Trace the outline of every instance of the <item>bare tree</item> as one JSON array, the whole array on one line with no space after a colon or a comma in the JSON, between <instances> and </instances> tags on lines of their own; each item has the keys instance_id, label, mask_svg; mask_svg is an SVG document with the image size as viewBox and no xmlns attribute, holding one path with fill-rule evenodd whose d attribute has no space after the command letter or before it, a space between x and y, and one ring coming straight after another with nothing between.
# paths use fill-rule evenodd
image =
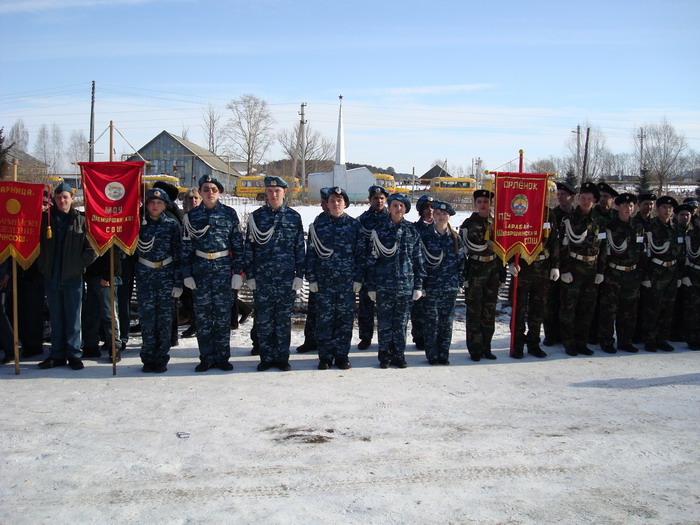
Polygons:
<instances>
[{"instance_id":1,"label":"bare tree","mask_svg":"<svg viewBox=\"0 0 700 525\"><path fill-rule=\"evenodd\" d=\"M13 147L20 151L27 152L29 137L29 133L23 121L20 117L13 125L8 136L8 143L14 145Z\"/></svg>"},{"instance_id":2,"label":"bare tree","mask_svg":"<svg viewBox=\"0 0 700 525\"><path fill-rule=\"evenodd\" d=\"M183 123L182 125L181 138L186 141L188 141L189 130L189 126L187 126Z\"/></svg>"},{"instance_id":3,"label":"bare tree","mask_svg":"<svg viewBox=\"0 0 700 525\"><path fill-rule=\"evenodd\" d=\"M55 123L52 124L50 139L50 160L51 158L50 169L50 173L60 173L63 167L63 158L64 154L63 137L60 127Z\"/></svg>"},{"instance_id":4,"label":"bare tree","mask_svg":"<svg viewBox=\"0 0 700 525\"><path fill-rule=\"evenodd\" d=\"M586 166L586 173L582 174L584 179L589 181L601 178L605 178L607 174L603 170L604 159L610 153L606 146L606 139L601 129L593 126L588 123L581 124L582 129L590 128L590 133L588 143L588 152ZM570 154L567 164L576 165L577 139L573 134L568 140L567 144Z\"/></svg>"},{"instance_id":5,"label":"bare tree","mask_svg":"<svg viewBox=\"0 0 700 525\"><path fill-rule=\"evenodd\" d=\"M223 123L223 111L219 110L213 105L209 103L208 107L203 109L202 114L203 123L201 126L204 132L208 150L215 154L217 154L226 138L226 132Z\"/></svg>"},{"instance_id":6,"label":"bare tree","mask_svg":"<svg viewBox=\"0 0 700 525\"><path fill-rule=\"evenodd\" d=\"M245 94L238 99L232 100L226 107L233 112L233 116L229 120L226 127L230 150L233 155L243 159L246 164L246 173L252 173L253 168L262 161L274 138L273 129L274 119L265 101L251 94Z\"/></svg>"},{"instance_id":7,"label":"bare tree","mask_svg":"<svg viewBox=\"0 0 700 525\"><path fill-rule=\"evenodd\" d=\"M306 137L304 150L300 152L298 147L299 131L300 124L296 123L293 130L284 130L278 134L277 140L287 156L292 160L296 159L300 161L303 157L305 162L306 174L322 171L328 168L328 164L334 157L335 145L332 140L324 138L318 130L312 130L310 125L305 125L305 133ZM298 176L300 172L300 162L297 165L297 172L293 176Z\"/></svg>"},{"instance_id":8,"label":"bare tree","mask_svg":"<svg viewBox=\"0 0 700 525\"><path fill-rule=\"evenodd\" d=\"M648 169L652 179L656 186L658 194L662 194L670 181L679 177L685 163L684 153L688 147L684 135L677 133L674 127L665 118L659 123L644 125L643 165ZM635 133L635 149L640 150L639 138Z\"/></svg>"},{"instance_id":9,"label":"bare tree","mask_svg":"<svg viewBox=\"0 0 700 525\"><path fill-rule=\"evenodd\" d=\"M78 162L87 161L89 157L89 145L87 139L82 131L75 130L71 133L66 153L68 162L72 164L75 172L79 173L79 167L73 164Z\"/></svg>"},{"instance_id":10,"label":"bare tree","mask_svg":"<svg viewBox=\"0 0 700 525\"><path fill-rule=\"evenodd\" d=\"M35 145L34 146L34 156L48 167L50 167L51 159L51 154L50 139L48 127L46 124L42 124L39 129Z\"/></svg>"},{"instance_id":11,"label":"bare tree","mask_svg":"<svg viewBox=\"0 0 700 525\"><path fill-rule=\"evenodd\" d=\"M552 174L556 173L555 161L551 158L549 159L539 159L531 164L529 169L534 173L547 173Z\"/></svg>"}]
</instances>

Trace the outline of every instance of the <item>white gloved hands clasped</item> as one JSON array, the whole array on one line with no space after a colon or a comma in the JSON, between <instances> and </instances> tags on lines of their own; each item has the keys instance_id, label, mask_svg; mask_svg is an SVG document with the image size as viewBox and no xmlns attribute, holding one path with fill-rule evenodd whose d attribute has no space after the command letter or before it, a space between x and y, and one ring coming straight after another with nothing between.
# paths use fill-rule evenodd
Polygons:
<instances>
[{"instance_id":1,"label":"white gloved hands clasped","mask_svg":"<svg viewBox=\"0 0 700 525\"><path fill-rule=\"evenodd\" d=\"M195 281L193 277L188 277L184 279L184 286L192 290L193 290L197 289Z\"/></svg>"},{"instance_id":2,"label":"white gloved hands clasped","mask_svg":"<svg viewBox=\"0 0 700 525\"><path fill-rule=\"evenodd\" d=\"M234 290L238 290L242 287L243 283L243 279L242 279L241 275L235 274L232 276L231 283L231 288Z\"/></svg>"},{"instance_id":3,"label":"white gloved hands clasped","mask_svg":"<svg viewBox=\"0 0 700 525\"><path fill-rule=\"evenodd\" d=\"M570 284L572 281L573 283L573 276L570 272L566 272L560 276L561 281L567 284Z\"/></svg>"}]
</instances>

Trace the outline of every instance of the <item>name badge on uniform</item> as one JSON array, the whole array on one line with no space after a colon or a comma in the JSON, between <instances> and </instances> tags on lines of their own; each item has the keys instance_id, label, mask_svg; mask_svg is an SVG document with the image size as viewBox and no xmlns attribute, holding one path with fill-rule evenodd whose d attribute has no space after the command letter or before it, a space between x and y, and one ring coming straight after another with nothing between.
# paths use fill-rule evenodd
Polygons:
<instances>
[{"instance_id":1,"label":"name badge on uniform","mask_svg":"<svg viewBox=\"0 0 700 525\"><path fill-rule=\"evenodd\" d=\"M678 236L680 237L677 238L677 242L680 244L684 242L684 241L683 237Z\"/></svg>"},{"instance_id":2,"label":"name badge on uniform","mask_svg":"<svg viewBox=\"0 0 700 525\"><path fill-rule=\"evenodd\" d=\"M544 222L543 224L543 228L546 229L550 229L551 227L550 223L548 222Z\"/></svg>"},{"instance_id":3,"label":"name badge on uniform","mask_svg":"<svg viewBox=\"0 0 700 525\"><path fill-rule=\"evenodd\" d=\"M607 237L607 233L603 232L598 234L597 238L603 240L601 239L605 239Z\"/></svg>"},{"instance_id":4,"label":"name badge on uniform","mask_svg":"<svg viewBox=\"0 0 700 525\"><path fill-rule=\"evenodd\" d=\"M643 243L644 241L644 237L642 236L637 236L636 238L636 242L639 243Z\"/></svg>"}]
</instances>

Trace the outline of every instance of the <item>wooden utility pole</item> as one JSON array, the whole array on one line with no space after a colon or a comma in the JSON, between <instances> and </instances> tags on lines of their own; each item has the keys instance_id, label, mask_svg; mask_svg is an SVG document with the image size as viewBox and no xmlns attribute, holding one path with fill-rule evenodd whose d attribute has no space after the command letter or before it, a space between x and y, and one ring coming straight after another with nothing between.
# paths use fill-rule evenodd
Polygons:
<instances>
[{"instance_id":1,"label":"wooden utility pole","mask_svg":"<svg viewBox=\"0 0 700 525\"><path fill-rule=\"evenodd\" d=\"M639 135L640 143L640 176L643 172L644 168L643 151L644 153L644 128L642 127L641 126Z\"/></svg>"},{"instance_id":2,"label":"wooden utility pole","mask_svg":"<svg viewBox=\"0 0 700 525\"><path fill-rule=\"evenodd\" d=\"M300 138L299 145L300 143L301 163L302 192L305 196L306 202L308 202L308 195L306 195L307 188L305 160L306 156L306 142L305 125L306 123L304 111L307 103L301 103L300 120L300 128L299 132ZM292 185L295 183L292 180Z\"/></svg>"},{"instance_id":3,"label":"wooden utility pole","mask_svg":"<svg viewBox=\"0 0 700 525\"><path fill-rule=\"evenodd\" d=\"M584 151L583 166L581 183L588 179L587 175L588 153L589 144L590 130L590 126L586 132L585 144Z\"/></svg>"},{"instance_id":4,"label":"wooden utility pole","mask_svg":"<svg viewBox=\"0 0 700 525\"><path fill-rule=\"evenodd\" d=\"M16 259L12 256L12 277L13 327L13 348L15 363L15 375L20 375L19 360L18 335L19 324L18 323L18 306L17 283L17 266ZM16 156L13 160L13 181L17 183L18 173L18 166L19 162Z\"/></svg>"},{"instance_id":5,"label":"wooden utility pole","mask_svg":"<svg viewBox=\"0 0 700 525\"><path fill-rule=\"evenodd\" d=\"M110 275L110 279L109 283L111 295L111 349L113 376L117 374L116 365L117 360L116 357L115 324L116 311L115 306L115 290L114 281L115 277L114 248L112 245L109 249ZM113 121L110 120L110 143L109 158L110 162L113 162L114 147L113 146L113 136L114 128Z\"/></svg>"},{"instance_id":6,"label":"wooden utility pole","mask_svg":"<svg viewBox=\"0 0 700 525\"><path fill-rule=\"evenodd\" d=\"M89 161L92 162L94 161L94 119L95 97L95 81L92 81L92 95L91 102L90 125L89 152Z\"/></svg>"}]
</instances>

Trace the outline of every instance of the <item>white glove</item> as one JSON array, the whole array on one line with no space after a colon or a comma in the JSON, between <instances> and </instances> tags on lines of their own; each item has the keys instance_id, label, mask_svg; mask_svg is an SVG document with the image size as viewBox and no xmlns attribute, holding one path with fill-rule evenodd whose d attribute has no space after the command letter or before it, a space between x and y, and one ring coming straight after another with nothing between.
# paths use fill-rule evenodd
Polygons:
<instances>
[{"instance_id":1,"label":"white glove","mask_svg":"<svg viewBox=\"0 0 700 525\"><path fill-rule=\"evenodd\" d=\"M245 283L249 290L253 291L256 290L256 281L253 277L253 279L247 279L245 282Z\"/></svg>"},{"instance_id":2,"label":"white glove","mask_svg":"<svg viewBox=\"0 0 700 525\"><path fill-rule=\"evenodd\" d=\"M464 289L468 289L469 287L469 281L467 280L466 279L463 283L463 287Z\"/></svg>"},{"instance_id":3,"label":"white glove","mask_svg":"<svg viewBox=\"0 0 700 525\"><path fill-rule=\"evenodd\" d=\"M235 290L239 290L242 286L243 284L243 280L241 276L242 275L235 274L232 276L231 283L231 288Z\"/></svg>"},{"instance_id":4,"label":"white glove","mask_svg":"<svg viewBox=\"0 0 700 525\"><path fill-rule=\"evenodd\" d=\"M680 280L679 278L677 281L677 288L679 288L681 286L682 282L681 278Z\"/></svg>"},{"instance_id":5,"label":"white glove","mask_svg":"<svg viewBox=\"0 0 700 525\"><path fill-rule=\"evenodd\" d=\"M195 281L193 277L188 277L184 279L184 286L192 290L193 290L197 289Z\"/></svg>"},{"instance_id":6,"label":"white glove","mask_svg":"<svg viewBox=\"0 0 700 525\"><path fill-rule=\"evenodd\" d=\"M644 282L643 280L641 284L646 288L651 288L651 281L649 280L645 280Z\"/></svg>"},{"instance_id":7,"label":"white glove","mask_svg":"<svg viewBox=\"0 0 700 525\"><path fill-rule=\"evenodd\" d=\"M560 276L561 281L567 284L570 284L572 281L573 283L573 276L570 272L566 272Z\"/></svg>"},{"instance_id":8,"label":"white glove","mask_svg":"<svg viewBox=\"0 0 700 525\"><path fill-rule=\"evenodd\" d=\"M424 294L422 290L414 290L413 293L413 298L412 296L413 301L415 301L421 298Z\"/></svg>"},{"instance_id":9,"label":"white glove","mask_svg":"<svg viewBox=\"0 0 700 525\"><path fill-rule=\"evenodd\" d=\"M368 291L368 295L370 299L374 302L376 302L376 291Z\"/></svg>"},{"instance_id":10,"label":"white glove","mask_svg":"<svg viewBox=\"0 0 700 525\"><path fill-rule=\"evenodd\" d=\"M595 275L594 284L597 285L601 284L604 280L604 275L602 274L597 274Z\"/></svg>"},{"instance_id":11,"label":"white glove","mask_svg":"<svg viewBox=\"0 0 700 525\"><path fill-rule=\"evenodd\" d=\"M557 281L560 277L560 272L557 268L553 268L550 270L550 274L549 277L551 281Z\"/></svg>"},{"instance_id":12,"label":"white glove","mask_svg":"<svg viewBox=\"0 0 700 525\"><path fill-rule=\"evenodd\" d=\"M300 277L295 277L293 282L292 284L292 288L295 292L296 291L300 290L303 286L303 279L299 278Z\"/></svg>"},{"instance_id":13,"label":"white glove","mask_svg":"<svg viewBox=\"0 0 700 525\"><path fill-rule=\"evenodd\" d=\"M684 286L688 286L688 287L692 286L692 283L689 277L683 277L681 281Z\"/></svg>"},{"instance_id":14,"label":"white glove","mask_svg":"<svg viewBox=\"0 0 700 525\"><path fill-rule=\"evenodd\" d=\"M173 287L171 294L172 297L174 298L178 298L182 295L183 291L183 289L179 287Z\"/></svg>"},{"instance_id":15,"label":"white glove","mask_svg":"<svg viewBox=\"0 0 700 525\"><path fill-rule=\"evenodd\" d=\"M513 276L514 276L518 275L519 271L519 268L516 268L515 264L512 262L508 264L508 272Z\"/></svg>"},{"instance_id":16,"label":"white glove","mask_svg":"<svg viewBox=\"0 0 700 525\"><path fill-rule=\"evenodd\" d=\"M310 282L312 283L309 283L309 291L314 293L318 292L318 283L314 282Z\"/></svg>"},{"instance_id":17,"label":"white glove","mask_svg":"<svg viewBox=\"0 0 700 525\"><path fill-rule=\"evenodd\" d=\"M358 282L353 282L353 292L355 293L359 293L362 287L362 283Z\"/></svg>"}]
</instances>

